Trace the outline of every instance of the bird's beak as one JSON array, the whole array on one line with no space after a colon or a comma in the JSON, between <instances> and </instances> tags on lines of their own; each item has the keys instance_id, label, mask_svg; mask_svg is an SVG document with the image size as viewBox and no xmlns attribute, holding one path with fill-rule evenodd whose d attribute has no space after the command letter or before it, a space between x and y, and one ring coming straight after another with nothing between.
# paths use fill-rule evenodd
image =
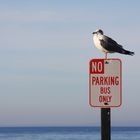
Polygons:
<instances>
[{"instance_id":1,"label":"bird's beak","mask_svg":"<svg viewBox=\"0 0 140 140\"><path fill-rule=\"evenodd\" d=\"M93 34L97 33L95 32L91 33Z\"/></svg>"}]
</instances>

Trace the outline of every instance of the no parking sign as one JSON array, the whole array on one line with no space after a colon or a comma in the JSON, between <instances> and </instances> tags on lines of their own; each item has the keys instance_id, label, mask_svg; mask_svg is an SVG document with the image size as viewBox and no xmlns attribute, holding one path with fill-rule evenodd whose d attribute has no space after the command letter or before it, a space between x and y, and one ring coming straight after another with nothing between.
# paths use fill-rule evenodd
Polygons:
<instances>
[{"instance_id":1,"label":"no parking sign","mask_svg":"<svg viewBox=\"0 0 140 140\"><path fill-rule=\"evenodd\" d=\"M120 59L93 59L90 61L89 68L89 101L91 106L94 107L108 108L111 107L118 107L121 105L122 101L122 64Z\"/></svg>"}]
</instances>

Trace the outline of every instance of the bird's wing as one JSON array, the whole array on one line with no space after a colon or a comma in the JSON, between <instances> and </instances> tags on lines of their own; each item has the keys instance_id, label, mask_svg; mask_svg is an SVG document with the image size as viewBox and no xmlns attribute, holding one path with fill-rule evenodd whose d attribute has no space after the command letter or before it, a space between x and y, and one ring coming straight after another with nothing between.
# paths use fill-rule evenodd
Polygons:
<instances>
[{"instance_id":1,"label":"bird's wing","mask_svg":"<svg viewBox=\"0 0 140 140\"><path fill-rule=\"evenodd\" d=\"M123 47L117 43L117 42L110 38L106 36L103 36L102 40L101 38L100 40L101 44L106 50L114 52L118 52L123 49Z\"/></svg>"}]
</instances>

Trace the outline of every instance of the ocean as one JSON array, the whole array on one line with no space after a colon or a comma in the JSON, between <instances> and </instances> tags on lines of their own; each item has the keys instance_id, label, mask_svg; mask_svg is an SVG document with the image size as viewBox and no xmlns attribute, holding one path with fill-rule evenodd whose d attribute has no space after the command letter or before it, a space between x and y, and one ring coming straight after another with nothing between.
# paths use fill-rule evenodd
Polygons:
<instances>
[{"instance_id":1,"label":"ocean","mask_svg":"<svg viewBox=\"0 0 140 140\"><path fill-rule=\"evenodd\" d=\"M100 128L98 127L0 127L0 140L99 140L101 139L100 134ZM113 127L112 130L111 136L112 140L140 140L140 127Z\"/></svg>"}]
</instances>

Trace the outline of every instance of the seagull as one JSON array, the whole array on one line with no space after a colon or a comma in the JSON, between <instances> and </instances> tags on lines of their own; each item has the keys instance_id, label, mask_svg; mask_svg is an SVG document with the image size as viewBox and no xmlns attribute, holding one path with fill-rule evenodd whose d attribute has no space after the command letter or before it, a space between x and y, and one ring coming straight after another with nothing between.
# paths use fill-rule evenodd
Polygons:
<instances>
[{"instance_id":1,"label":"seagull","mask_svg":"<svg viewBox=\"0 0 140 140\"><path fill-rule=\"evenodd\" d=\"M107 58L107 53L118 53L128 55L134 55L134 52L128 51L130 50L125 50L122 45L119 44L114 40L109 37L104 35L103 31L100 29L99 29L94 32L93 33L93 41L95 45L95 47L104 52L105 54L105 58Z\"/></svg>"}]
</instances>

